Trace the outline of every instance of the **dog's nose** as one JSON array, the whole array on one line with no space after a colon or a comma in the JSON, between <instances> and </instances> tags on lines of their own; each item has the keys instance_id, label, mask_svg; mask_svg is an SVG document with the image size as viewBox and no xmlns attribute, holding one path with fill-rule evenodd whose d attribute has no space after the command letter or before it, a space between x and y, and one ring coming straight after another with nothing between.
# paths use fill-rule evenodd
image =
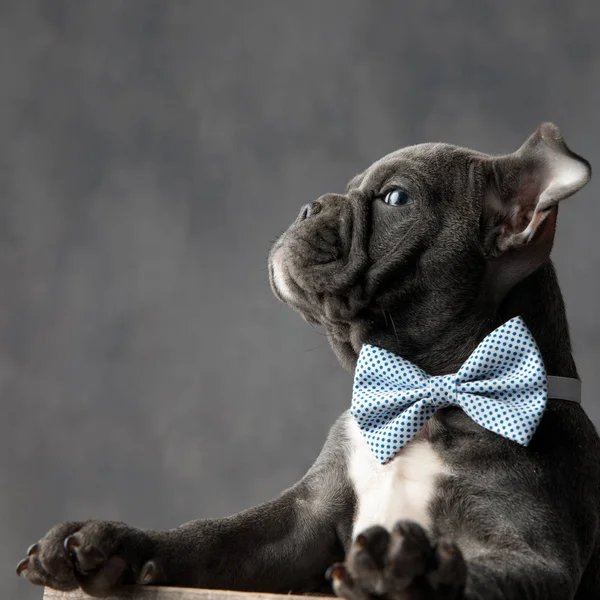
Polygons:
<instances>
[{"instance_id":1,"label":"dog's nose","mask_svg":"<svg viewBox=\"0 0 600 600\"><path fill-rule=\"evenodd\" d=\"M299 216L301 220L303 220L315 214L319 213L322 208L320 202L314 201L302 207L301 211Z\"/></svg>"}]
</instances>

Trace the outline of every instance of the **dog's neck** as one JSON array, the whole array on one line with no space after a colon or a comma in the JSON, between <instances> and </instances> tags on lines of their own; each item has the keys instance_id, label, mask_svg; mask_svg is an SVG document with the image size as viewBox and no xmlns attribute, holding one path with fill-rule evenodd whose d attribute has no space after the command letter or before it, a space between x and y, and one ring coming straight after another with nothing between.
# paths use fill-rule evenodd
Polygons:
<instances>
[{"instance_id":1,"label":"dog's neck","mask_svg":"<svg viewBox=\"0 0 600 600\"><path fill-rule=\"evenodd\" d=\"M522 316L533 335L541 351L548 374L566 377L579 377L573 356L565 305L553 264L548 260L543 266L515 287L503 301L498 312L498 324L518 315Z\"/></svg>"},{"instance_id":2,"label":"dog's neck","mask_svg":"<svg viewBox=\"0 0 600 600\"><path fill-rule=\"evenodd\" d=\"M573 357L564 303L552 262L548 260L543 266L512 289L497 308L482 304L478 309L469 311L441 328L438 321L423 319L419 326L423 335L418 337L425 342L414 340L408 343L411 350L407 352L407 342L402 335L399 318L394 319L393 313L386 315L380 326L372 330L364 341L401 355L419 366L432 375L437 375L456 372L485 336L497 327L515 316L521 316L531 331L540 349L549 375L568 377L578 377Z\"/></svg>"}]
</instances>

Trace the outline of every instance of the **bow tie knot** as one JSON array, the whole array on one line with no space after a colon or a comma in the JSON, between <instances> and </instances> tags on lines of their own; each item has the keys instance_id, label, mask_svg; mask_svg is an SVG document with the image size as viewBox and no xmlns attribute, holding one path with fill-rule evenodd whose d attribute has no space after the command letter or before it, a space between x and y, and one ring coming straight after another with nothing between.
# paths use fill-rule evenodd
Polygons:
<instances>
[{"instance_id":1,"label":"bow tie knot","mask_svg":"<svg viewBox=\"0 0 600 600\"><path fill-rule=\"evenodd\" d=\"M429 404L441 408L458 402L457 379L456 374L449 374L451 375L435 376L429 377L425 383L424 387L424 391L429 399Z\"/></svg>"}]
</instances>

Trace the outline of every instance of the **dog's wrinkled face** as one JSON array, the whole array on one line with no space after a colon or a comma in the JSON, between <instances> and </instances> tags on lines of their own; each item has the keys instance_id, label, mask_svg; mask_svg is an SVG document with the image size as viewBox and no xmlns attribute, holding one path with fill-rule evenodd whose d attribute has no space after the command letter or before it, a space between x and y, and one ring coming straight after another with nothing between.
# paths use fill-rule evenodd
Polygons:
<instances>
[{"instance_id":1,"label":"dog's wrinkled face","mask_svg":"<svg viewBox=\"0 0 600 600\"><path fill-rule=\"evenodd\" d=\"M419 354L456 323L466 328L473 319L481 324L492 319L495 308L510 289L544 262L551 249L557 202L572 194L589 180L589 165L568 150L555 126L544 123L516 153L497 158L446 144L423 144L403 149L386 156L350 181L345 194L328 194L304 207L293 224L273 246L268 262L274 293L310 321L324 326L335 351L344 365L351 369L362 344L368 342L391 348L409 358Z\"/></svg>"}]
</instances>

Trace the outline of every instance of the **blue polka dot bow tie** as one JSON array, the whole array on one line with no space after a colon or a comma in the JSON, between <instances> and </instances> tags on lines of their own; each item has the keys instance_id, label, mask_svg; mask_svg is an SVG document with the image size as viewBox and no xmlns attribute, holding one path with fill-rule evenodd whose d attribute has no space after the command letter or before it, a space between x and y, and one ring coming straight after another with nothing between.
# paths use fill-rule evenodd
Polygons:
<instances>
[{"instance_id":1,"label":"blue polka dot bow tie","mask_svg":"<svg viewBox=\"0 0 600 600\"><path fill-rule=\"evenodd\" d=\"M548 397L558 397L579 402L580 389L578 380L559 377L547 377L541 354L531 333L521 318L517 316L496 329L481 342L457 373L443 376L430 376L411 362L386 350L370 345L362 345L355 373L351 412L372 452L380 463L387 463L406 444L413 438L439 408L458 405L472 419L482 427L525 446L529 443L541 419ZM556 394L548 396L548 383L554 384Z\"/></svg>"}]
</instances>

